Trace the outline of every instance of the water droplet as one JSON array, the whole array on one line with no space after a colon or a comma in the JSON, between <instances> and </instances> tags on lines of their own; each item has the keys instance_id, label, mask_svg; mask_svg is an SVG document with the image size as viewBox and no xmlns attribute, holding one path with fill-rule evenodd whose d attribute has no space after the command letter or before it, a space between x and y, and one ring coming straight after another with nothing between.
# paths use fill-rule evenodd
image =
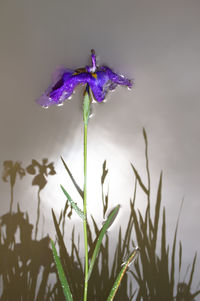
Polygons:
<instances>
[{"instance_id":1,"label":"water droplet","mask_svg":"<svg viewBox=\"0 0 200 301\"><path fill-rule=\"evenodd\" d=\"M107 102L107 98L106 98L101 102L106 103Z\"/></svg>"},{"instance_id":2,"label":"water droplet","mask_svg":"<svg viewBox=\"0 0 200 301\"><path fill-rule=\"evenodd\" d=\"M42 108L47 109L50 107L48 106L44 106L46 105L42 106Z\"/></svg>"},{"instance_id":3,"label":"water droplet","mask_svg":"<svg viewBox=\"0 0 200 301\"><path fill-rule=\"evenodd\" d=\"M93 118L95 115L92 111L89 116L89 119Z\"/></svg>"},{"instance_id":4,"label":"water droplet","mask_svg":"<svg viewBox=\"0 0 200 301\"><path fill-rule=\"evenodd\" d=\"M135 255L129 263L128 266L129 267L133 264L138 257L139 251L139 247L135 247L135 251L134 249L135 253ZM124 262L120 265L123 266L127 264L128 257L130 257L126 255L124 259Z\"/></svg>"},{"instance_id":5,"label":"water droplet","mask_svg":"<svg viewBox=\"0 0 200 301\"><path fill-rule=\"evenodd\" d=\"M125 265L126 263L126 261L124 261L121 265L121 267Z\"/></svg>"},{"instance_id":6,"label":"water droplet","mask_svg":"<svg viewBox=\"0 0 200 301\"><path fill-rule=\"evenodd\" d=\"M132 90L132 87L127 87L127 90L130 91Z\"/></svg>"},{"instance_id":7,"label":"water droplet","mask_svg":"<svg viewBox=\"0 0 200 301\"><path fill-rule=\"evenodd\" d=\"M63 106L63 103L58 103L57 106L59 107Z\"/></svg>"}]
</instances>

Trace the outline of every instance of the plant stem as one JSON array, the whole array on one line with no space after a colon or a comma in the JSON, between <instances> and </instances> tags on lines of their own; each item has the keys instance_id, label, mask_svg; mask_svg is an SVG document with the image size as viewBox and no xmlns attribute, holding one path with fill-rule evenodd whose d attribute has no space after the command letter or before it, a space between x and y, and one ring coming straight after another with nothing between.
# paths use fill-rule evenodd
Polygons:
<instances>
[{"instance_id":1,"label":"plant stem","mask_svg":"<svg viewBox=\"0 0 200 301\"><path fill-rule=\"evenodd\" d=\"M83 204L84 214L85 218L83 223L84 229L84 234L85 252L85 276L84 295L84 301L87 301L88 280L88 247L87 228L87 124L85 121L84 126L84 193Z\"/></svg>"}]
</instances>

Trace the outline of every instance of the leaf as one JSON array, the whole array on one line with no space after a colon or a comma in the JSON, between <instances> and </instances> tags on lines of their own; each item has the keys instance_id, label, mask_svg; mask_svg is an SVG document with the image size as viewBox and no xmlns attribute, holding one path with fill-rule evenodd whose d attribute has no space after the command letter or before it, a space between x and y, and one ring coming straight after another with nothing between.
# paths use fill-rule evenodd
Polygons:
<instances>
[{"instance_id":1,"label":"leaf","mask_svg":"<svg viewBox=\"0 0 200 301\"><path fill-rule=\"evenodd\" d=\"M66 278L65 275L60 259L58 255L53 241L51 239L51 244L54 257L54 261L55 261L59 277L60 281L62 285L63 290L66 300L67 301L73 301L72 295Z\"/></svg>"},{"instance_id":2,"label":"leaf","mask_svg":"<svg viewBox=\"0 0 200 301\"><path fill-rule=\"evenodd\" d=\"M61 188L67 198L71 204L71 205L73 208L77 213L84 221L85 218L84 214L83 212L72 199L68 193L67 192L61 184L60 186Z\"/></svg>"},{"instance_id":3,"label":"leaf","mask_svg":"<svg viewBox=\"0 0 200 301\"><path fill-rule=\"evenodd\" d=\"M62 162L71 180L77 190L82 198L83 198L83 192L79 186L76 182L72 174L63 158L61 157Z\"/></svg>"},{"instance_id":4,"label":"leaf","mask_svg":"<svg viewBox=\"0 0 200 301\"><path fill-rule=\"evenodd\" d=\"M112 301L114 298L124 275L125 275L125 273L130 263L135 260L137 255L138 255L139 250L140 249L136 248L129 257L127 261L124 264L115 281L113 286L107 299L107 301Z\"/></svg>"},{"instance_id":5,"label":"leaf","mask_svg":"<svg viewBox=\"0 0 200 301\"><path fill-rule=\"evenodd\" d=\"M90 264L88 272L88 275L87 282L89 279L94 266L94 264L99 252L102 240L107 230L111 225L115 219L118 213L120 206L121 205L117 205L112 211L108 217L108 218L104 224L101 230L94 250L93 253Z\"/></svg>"},{"instance_id":6,"label":"leaf","mask_svg":"<svg viewBox=\"0 0 200 301\"><path fill-rule=\"evenodd\" d=\"M88 84L86 87L86 89L84 95L83 110L83 116L84 124L87 125L88 123L89 118L90 114L90 110L91 98L91 92Z\"/></svg>"}]
</instances>

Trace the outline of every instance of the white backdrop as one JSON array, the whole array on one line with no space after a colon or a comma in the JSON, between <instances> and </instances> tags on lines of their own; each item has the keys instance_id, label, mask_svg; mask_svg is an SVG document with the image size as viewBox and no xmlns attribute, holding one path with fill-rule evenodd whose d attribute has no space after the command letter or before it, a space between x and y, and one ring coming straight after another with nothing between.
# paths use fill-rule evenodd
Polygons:
<instances>
[{"instance_id":1,"label":"white backdrop","mask_svg":"<svg viewBox=\"0 0 200 301\"><path fill-rule=\"evenodd\" d=\"M90 121L89 136L89 179L91 186L89 190L89 210L98 218L98 205L101 201L100 190L100 177L103 160L106 159L110 172L109 180L111 205L120 202L122 206L121 215L121 224L128 211L129 198L133 191L133 176L129 162L134 163L142 176L145 176L144 146L142 134L142 127L146 128L149 140L150 165L153 178L152 183L154 195L160 170L164 172L163 202L167 209L168 239L172 239L170 234L174 229L181 200L185 197L180 223L179 239L183 241L185 263L190 262L195 250L200 251L199 239L200 185L200 141L199 137L200 127L199 117L200 109L200 61L199 57L200 49L199 29L200 25L200 1L170 0L166 1L152 0L99 1L35 0L0 0L0 99L1 103L0 118L0 160L18 160L23 162L24 166L28 165L32 158L39 160L45 157L54 162L58 174L49 180L48 186L41 194L43 211L48 227L46 231L54 231L51 218L51 206L59 212L65 200L57 184L66 182L65 172L58 156L63 155L80 182L82 181L82 134L81 97L82 89L78 88L71 102L66 102L63 107L53 107L45 111L34 102L49 85L52 73L57 66L62 65L71 68L82 67L89 63L90 48L95 48L100 63L108 65L118 72L135 79L135 88L130 92L121 87L111 94L105 104L96 104L94 109L95 115ZM20 199L22 209L31 211L33 220L36 213L36 203L32 203L37 191L30 187L30 178L16 184L14 207ZM8 211L9 187L1 181L1 214ZM141 201L138 206L142 208L145 204Z\"/></svg>"}]
</instances>

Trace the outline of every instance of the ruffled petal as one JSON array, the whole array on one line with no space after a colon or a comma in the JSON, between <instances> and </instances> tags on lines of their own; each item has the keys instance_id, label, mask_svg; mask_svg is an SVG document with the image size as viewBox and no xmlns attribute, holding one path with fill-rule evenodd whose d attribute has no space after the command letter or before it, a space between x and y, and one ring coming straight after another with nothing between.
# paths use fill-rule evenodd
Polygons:
<instances>
[{"instance_id":1,"label":"ruffled petal","mask_svg":"<svg viewBox=\"0 0 200 301\"><path fill-rule=\"evenodd\" d=\"M108 91L109 85L109 78L105 72L101 71L97 71L96 73L92 75L92 79L89 85L93 93L94 98L99 102L102 102L105 98Z\"/></svg>"},{"instance_id":2,"label":"ruffled petal","mask_svg":"<svg viewBox=\"0 0 200 301\"><path fill-rule=\"evenodd\" d=\"M74 72L74 70L67 69L62 67L59 68L58 67L52 75L52 82L50 86L47 89L44 94L48 95L53 91L59 88L63 85L65 80L66 80L70 77L71 77Z\"/></svg>"},{"instance_id":3,"label":"ruffled petal","mask_svg":"<svg viewBox=\"0 0 200 301\"><path fill-rule=\"evenodd\" d=\"M74 70L69 69L61 66L62 67L57 67L55 71L53 72L52 77L52 84L55 85L57 81L58 81L62 78L64 74L69 77L70 76L74 73Z\"/></svg>"},{"instance_id":4,"label":"ruffled petal","mask_svg":"<svg viewBox=\"0 0 200 301\"><path fill-rule=\"evenodd\" d=\"M132 81L126 78L122 75L118 75L118 74L113 72L110 68L106 66L102 66L101 69L102 70L104 71L112 82L118 85L124 85L130 88L132 88L133 84Z\"/></svg>"},{"instance_id":5,"label":"ruffled petal","mask_svg":"<svg viewBox=\"0 0 200 301\"><path fill-rule=\"evenodd\" d=\"M61 70L59 74L56 74L56 75L52 83L45 92L40 98L35 101L40 105L44 107L48 107L56 104L59 105L71 96L75 88L78 84L83 84L90 83L92 76L88 73L86 72L73 75L75 71L67 69Z\"/></svg>"},{"instance_id":6,"label":"ruffled petal","mask_svg":"<svg viewBox=\"0 0 200 301\"><path fill-rule=\"evenodd\" d=\"M48 108L50 106L55 105L55 101L54 103L46 94L43 94L40 98L36 100L36 103L42 106L43 107Z\"/></svg>"},{"instance_id":7,"label":"ruffled petal","mask_svg":"<svg viewBox=\"0 0 200 301\"><path fill-rule=\"evenodd\" d=\"M92 67L87 66L84 68L80 68L75 70L67 69L62 67L56 70L53 75L52 79L52 83L45 92L36 102L42 106L47 107L57 104L60 104L70 97L77 85L81 84L84 85L89 85L94 97L98 102L102 102L105 98L109 90L113 90L119 85L123 85L131 88L133 84L131 80L128 79L121 75L114 73L109 67L105 66L98 67L96 64L96 55L93 49L91 52Z\"/></svg>"}]
</instances>

